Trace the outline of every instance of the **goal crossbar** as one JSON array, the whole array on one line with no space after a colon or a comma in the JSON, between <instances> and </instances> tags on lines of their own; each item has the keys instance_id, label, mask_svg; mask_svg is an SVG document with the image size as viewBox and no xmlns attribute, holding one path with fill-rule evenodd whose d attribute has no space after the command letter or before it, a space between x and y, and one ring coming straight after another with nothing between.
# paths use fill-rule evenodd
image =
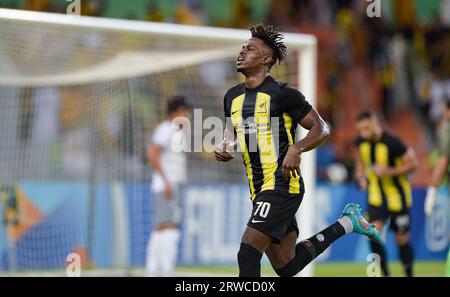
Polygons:
<instances>
[{"instance_id":1,"label":"goal crossbar","mask_svg":"<svg viewBox=\"0 0 450 297\"><path fill-rule=\"evenodd\" d=\"M146 33L154 35L171 36L179 38L185 38L201 40L213 40L216 42L241 42L249 37L249 30L206 27L150 22L93 17L83 16L74 16L62 14L41 12L28 11L0 8L0 22L20 22L35 23L71 27L86 28L98 30L108 30L125 32ZM314 35L286 33L285 36L286 43L295 48L301 48L311 46L315 46L317 41Z\"/></svg>"},{"instance_id":2,"label":"goal crossbar","mask_svg":"<svg viewBox=\"0 0 450 297\"><path fill-rule=\"evenodd\" d=\"M236 46L236 55L240 45L251 36L248 30L205 27L126 20L81 16L70 16L63 14L49 13L7 9L0 9L0 26L6 24L35 24L52 27L120 32L140 33L145 35L180 40L188 40L201 43L209 43L223 45L227 48ZM286 45L297 52L297 87L306 97L312 106L316 105L317 50L317 40L315 36L307 34L284 33ZM302 228L302 237L313 235L313 220L312 216L314 212L315 180L315 152L311 151L303 160L301 166L307 192L298 217ZM187 55L182 61L193 60L197 63L208 59L199 59L206 54L200 55L194 51L191 56ZM162 68L148 69L140 69L136 72L158 71L169 65L160 65ZM310 264L304 271L304 275L313 275L312 269ZM304 136L306 131L302 130L297 136ZM126 60L118 60L123 63L130 61L128 56ZM30 81L24 80L19 85L30 83ZM86 77L85 73L78 73L81 77ZM13 81L17 82L19 78L14 77ZM170 65L171 68L177 65Z\"/></svg>"}]
</instances>

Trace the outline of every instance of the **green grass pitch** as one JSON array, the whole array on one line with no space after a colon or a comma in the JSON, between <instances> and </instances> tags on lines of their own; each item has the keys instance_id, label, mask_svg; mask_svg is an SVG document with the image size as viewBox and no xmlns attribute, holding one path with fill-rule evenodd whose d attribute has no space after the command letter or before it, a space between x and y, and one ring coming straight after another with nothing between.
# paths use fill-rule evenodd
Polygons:
<instances>
[{"instance_id":1,"label":"green grass pitch","mask_svg":"<svg viewBox=\"0 0 450 297\"><path fill-rule=\"evenodd\" d=\"M362 277L366 276L367 263L353 263L337 262L335 263L319 263L315 264L315 276L320 277ZM207 274L211 276L235 276L239 273L237 267L231 266L179 266L176 271L183 274L187 274L191 273L196 274ZM446 263L442 261L428 262L415 262L414 269L415 276L425 277L444 276ZM397 262L391 262L389 265L392 276L404 276L401 263ZM271 267L266 265L262 267L262 276L276 276Z\"/></svg>"}]
</instances>

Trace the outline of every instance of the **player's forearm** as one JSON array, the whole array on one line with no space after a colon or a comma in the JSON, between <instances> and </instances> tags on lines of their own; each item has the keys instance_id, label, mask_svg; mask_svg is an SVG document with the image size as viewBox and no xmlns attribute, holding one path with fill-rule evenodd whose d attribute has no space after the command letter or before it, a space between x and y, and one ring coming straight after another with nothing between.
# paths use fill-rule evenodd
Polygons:
<instances>
[{"instance_id":1,"label":"player's forearm","mask_svg":"<svg viewBox=\"0 0 450 297\"><path fill-rule=\"evenodd\" d=\"M431 180L430 185L435 188L439 187L447 171L448 165L448 158L444 156L441 156L437 161L437 162L432 172Z\"/></svg>"},{"instance_id":2,"label":"player's forearm","mask_svg":"<svg viewBox=\"0 0 450 297\"><path fill-rule=\"evenodd\" d=\"M293 145L298 151L300 153L306 152L311 150L319 146L329 138L330 134L330 130L327 124L323 121L316 121L307 134L303 139L302 139Z\"/></svg>"},{"instance_id":3,"label":"player's forearm","mask_svg":"<svg viewBox=\"0 0 450 297\"><path fill-rule=\"evenodd\" d=\"M160 154L158 151L154 150L155 151L150 150L148 154L148 161L150 168L159 174L166 184L167 182L168 184L168 180L163 171L161 167L160 161Z\"/></svg>"},{"instance_id":4,"label":"player's forearm","mask_svg":"<svg viewBox=\"0 0 450 297\"><path fill-rule=\"evenodd\" d=\"M355 171L355 179L358 180L366 177L365 170L363 165L358 165L357 163Z\"/></svg>"},{"instance_id":5,"label":"player's forearm","mask_svg":"<svg viewBox=\"0 0 450 297\"><path fill-rule=\"evenodd\" d=\"M406 153L402 158L403 163L400 165L393 167L389 167L386 173L391 176L398 176L411 173L415 171L417 169L418 165L418 160L414 152L411 148L408 148L407 152Z\"/></svg>"},{"instance_id":6,"label":"player's forearm","mask_svg":"<svg viewBox=\"0 0 450 297\"><path fill-rule=\"evenodd\" d=\"M168 183L168 180L161 168L159 161L159 160L157 161L150 161L150 166L154 171L158 173L166 184Z\"/></svg>"},{"instance_id":7,"label":"player's forearm","mask_svg":"<svg viewBox=\"0 0 450 297\"><path fill-rule=\"evenodd\" d=\"M366 177L365 167L359 155L358 149L353 147L352 152L355 162L355 169L354 176L356 180L359 180Z\"/></svg>"},{"instance_id":8,"label":"player's forearm","mask_svg":"<svg viewBox=\"0 0 450 297\"><path fill-rule=\"evenodd\" d=\"M388 175L393 176L398 176L411 173L414 171L415 171L416 167L413 163L408 163L406 164L394 167L389 167L388 171Z\"/></svg>"}]
</instances>

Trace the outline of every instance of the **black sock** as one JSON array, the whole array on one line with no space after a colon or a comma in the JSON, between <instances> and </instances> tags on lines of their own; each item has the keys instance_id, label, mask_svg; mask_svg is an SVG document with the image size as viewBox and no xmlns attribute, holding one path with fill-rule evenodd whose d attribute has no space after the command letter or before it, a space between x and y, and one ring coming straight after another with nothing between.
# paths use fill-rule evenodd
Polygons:
<instances>
[{"instance_id":1,"label":"black sock","mask_svg":"<svg viewBox=\"0 0 450 297\"><path fill-rule=\"evenodd\" d=\"M296 253L294 258L287 264L283 267L275 270L278 275L284 277L290 277L295 275L299 272L305 267L313 260L325 250L336 240L344 235L345 235L345 231L340 223L336 222L336 223L330 226L313 236L306 240L299 242L296 247Z\"/></svg>"},{"instance_id":2,"label":"black sock","mask_svg":"<svg viewBox=\"0 0 450 297\"><path fill-rule=\"evenodd\" d=\"M242 242L237 256L238 260L239 272L239 277L260 277L261 262L262 254L257 250L251 246Z\"/></svg>"},{"instance_id":3,"label":"black sock","mask_svg":"<svg viewBox=\"0 0 450 297\"><path fill-rule=\"evenodd\" d=\"M314 247L316 255L313 259L319 255L324 251L336 240L344 235L345 235L345 230L343 226L338 222L336 222L325 229L321 231L315 235L307 239Z\"/></svg>"},{"instance_id":4,"label":"black sock","mask_svg":"<svg viewBox=\"0 0 450 297\"><path fill-rule=\"evenodd\" d=\"M374 241L370 241L370 244L372 252L378 254L380 258L380 265L383 275L384 276L388 276L390 275L389 272L387 265L386 253L384 248L382 244L376 243Z\"/></svg>"},{"instance_id":5,"label":"black sock","mask_svg":"<svg viewBox=\"0 0 450 297\"><path fill-rule=\"evenodd\" d=\"M413 251L411 245L408 243L402 246L399 246L400 257L404 267L406 276L408 277L412 277L413 271L412 272L413 256Z\"/></svg>"}]
</instances>

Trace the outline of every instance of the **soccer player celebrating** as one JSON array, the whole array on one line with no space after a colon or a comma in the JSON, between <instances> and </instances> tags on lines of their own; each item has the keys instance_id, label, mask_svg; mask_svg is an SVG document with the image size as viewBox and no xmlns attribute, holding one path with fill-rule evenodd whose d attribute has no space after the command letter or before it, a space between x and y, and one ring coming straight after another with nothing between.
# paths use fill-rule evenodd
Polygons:
<instances>
[{"instance_id":1,"label":"soccer player celebrating","mask_svg":"<svg viewBox=\"0 0 450 297\"><path fill-rule=\"evenodd\" d=\"M400 257L407 276L413 276L413 251L409 241L409 232L411 220L410 209L412 203L411 188L406 175L416 170L418 161L412 148L407 148L399 138L383 130L375 114L368 111L362 111L357 118L357 127L359 135L355 141L356 149L355 155L356 165L356 179L360 188L368 191L368 212L369 220L380 231L386 221L390 218L390 229L395 232L395 239L399 247ZM384 275L389 275L385 251L381 243L371 241L372 251L380 256L381 268Z\"/></svg>"},{"instance_id":2,"label":"soccer player celebrating","mask_svg":"<svg viewBox=\"0 0 450 297\"><path fill-rule=\"evenodd\" d=\"M275 28L269 25L258 24L250 28L252 37L243 45L236 63L236 69L245 76L245 82L230 89L226 94L224 100L225 119L231 118L231 123L227 123L227 131L234 131L241 149L250 189L250 195L253 205L252 213L243 235L238 255L239 275L243 277L260 277L260 263L262 254L266 253L276 273L281 276L294 276L340 237L351 232L363 234L376 241L380 240L378 231L363 219L359 205L353 203L346 206L342 215L337 222L308 239L296 244L299 231L295 217L305 191L300 171L300 157L302 153L314 149L326 140L329 135L329 130L325 122L299 91L273 78L269 73L272 66L285 58L286 52L282 34ZM215 155L217 160L225 162L234 158L230 152L231 140L226 138L223 143L216 148ZM295 132L298 124L309 130L308 134L298 142L294 143Z\"/></svg>"}]
</instances>

